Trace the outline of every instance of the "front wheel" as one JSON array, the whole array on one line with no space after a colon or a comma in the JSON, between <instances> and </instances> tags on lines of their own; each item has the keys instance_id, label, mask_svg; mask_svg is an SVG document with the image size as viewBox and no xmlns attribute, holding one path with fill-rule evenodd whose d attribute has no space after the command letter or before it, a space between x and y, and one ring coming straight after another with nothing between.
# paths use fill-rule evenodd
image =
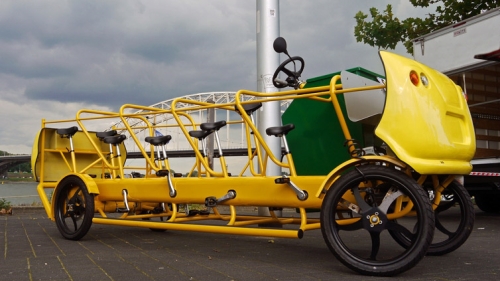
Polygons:
<instances>
[{"instance_id":1,"label":"front wheel","mask_svg":"<svg viewBox=\"0 0 500 281\"><path fill-rule=\"evenodd\" d=\"M78 240L85 236L89 230L91 226L94 213L94 200L93 195L89 194L85 183L79 178L75 176L71 176L64 179L59 183L54 206L56 226L64 238L71 240Z\"/></svg>"},{"instance_id":2,"label":"front wheel","mask_svg":"<svg viewBox=\"0 0 500 281\"><path fill-rule=\"evenodd\" d=\"M424 256L432 240L434 229L434 215L427 193L411 178L398 170L383 166L366 165L355 168L341 177L330 187L323 201L321 212L321 227L324 239L331 251L344 265L361 274L377 276L392 276L408 270L417 264ZM400 247L385 229L401 232L411 238L409 247ZM409 211L418 218L416 224L411 226L395 223L394 219L402 216L401 212Z\"/></svg>"}]
</instances>

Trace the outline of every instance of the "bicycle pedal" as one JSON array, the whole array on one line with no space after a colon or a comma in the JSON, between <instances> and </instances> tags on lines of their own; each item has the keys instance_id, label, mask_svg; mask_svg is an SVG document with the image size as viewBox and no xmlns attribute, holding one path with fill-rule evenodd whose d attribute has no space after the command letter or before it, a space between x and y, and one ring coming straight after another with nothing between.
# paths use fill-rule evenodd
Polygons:
<instances>
[{"instance_id":1,"label":"bicycle pedal","mask_svg":"<svg viewBox=\"0 0 500 281\"><path fill-rule=\"evenodd\" d=\"M199 214L202 215L209 215L210 213L210 211L208 210L200 210Z\"/></svg>"},{"instance_id":2,"label":"bicycle pedal","mask_svg":"<svg viewBox=\"0 0 500 281\"><path fill-rule=\"evenodd\" d=\"M211 197L207 197L205 200L205 206L208 207L216 207L217 203L217 198L212 196Z\"/></svg>"},{"instance_id":3,"label":"bicycle pedal","mask_svg":"<svg viewBox=\"0 0 500 281\"><path fill-rule=\"evenodd\" d=\"M275 181L276 184L285 184L290 183L290 179L289 178L285 178L281 177L283 178L276 178Z\"/></svg>"},{"instance_id":4,"label":"bicycle pedal","mask_svg":"<svg viewBox=\"0 0 500 281\"><path fill-rule=\"evenodd\" d=\"M121 213L127 213L130 211L126 208L118 208L117 207L116 212Z\"/></svg>"}]
</instances>

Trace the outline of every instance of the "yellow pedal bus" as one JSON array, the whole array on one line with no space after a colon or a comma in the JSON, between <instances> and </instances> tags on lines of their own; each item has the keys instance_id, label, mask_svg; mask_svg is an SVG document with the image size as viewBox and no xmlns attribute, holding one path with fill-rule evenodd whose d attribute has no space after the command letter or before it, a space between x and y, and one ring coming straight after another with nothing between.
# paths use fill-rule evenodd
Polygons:
<instances>
[{"instance_id":1,"label":"yellow pedal bus","mask_svg":"<svg viewBox=\"0 0 500 281\"><path fill-rule=\"evenodd\" d=\"M270 94L243 90L237 91L234 103L215 104L179 98L173 101L170 109L124 104L117 113L81 109L73 120L42 120L42 128L34 143L32 161L34 175L39 183L37 190L49 218L54 220L64 239L77 240L85 236L93 223L149 228L156 231L174 230L291 238L301 238L307 231L321 229L325 242L335 256L348 267L362 274L380 276L396 275L413 267L427 254L441 255L453 251L462 245L469 236L474 219L472 203L463 186L454 178L471 172L471 161L475 151L474 132L466 101L460 88L442 74L415 61L381 50L380 54L385 70L385 83L365 86L350 86L356 78L343 73L332 78L329 86L306 88L299 80L305 61L299 57L291 57L280 65L273 76L273 82L278 88L291 87L295 89ZM348 149L350 159L333 168L328 175L306 176L298 175L286 139L287 134L296 128L294 124L268 128L266 134L280 138L284 148L281 156L273 154L254 124L253 116L263 103L284 100L308 99L333 105L337 119L323 122L339 122L347 147L329 147L332 151ZM228 122L221 120L208 123L196 123L189 113L207 109L217 109L239 114L248 146L247 163L239 174L228 173L218 133ZM340 93L346 97L346 107L362 109L353 115L376 115L380 117L374 134L387 145L386 152L369 153L353 141L337 97ZM168 143L174 138L170 135L156 135L155 115L172 117L196 157L188 176L174 173L168 158ZM124 142L126 138L133 141L143 159L143 164L131 168L143 171L145 177L132 177L127 174L127 153ZM206 140L213 135L218 147L219 168L213 168L208 162ZM452 229L438 219L438 214L454 207L458 206L460 218ZM269 215L243 214L238 209L242 206L269 208ZM113 128L103 132L88 130L94 122L115 123ZM271 162L281 167L285 173L281 176L267 175L266 169ZM298 209L298 216L283 217L273 211L280 208ZM275 40L275 50L282 53L287 49L283 38ZM145 124L139 128L147 133L147 137L140 139L135 123ZM194 204L207 207L203 210L189 211L188 207ZM320 216L311 216L310 209L320 210ZM281 81L278 77L283 72L287 78ZM349 95L357 98L347 101ZM298 71L293 65L301 64Z\"/></svg>"}]
</instances>

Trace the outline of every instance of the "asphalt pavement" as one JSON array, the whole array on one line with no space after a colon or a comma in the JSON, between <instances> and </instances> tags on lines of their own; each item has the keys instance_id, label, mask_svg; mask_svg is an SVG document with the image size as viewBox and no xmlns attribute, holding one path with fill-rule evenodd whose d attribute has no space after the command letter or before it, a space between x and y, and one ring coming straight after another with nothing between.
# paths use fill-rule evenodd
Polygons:
<instances>
[{"instance_id":1,"label":"asphalt pavement","mask_svg":"<svg viewBox=\"0 0 500 281\"><path fill-rule=\"evenodd\" d=\"M154 232L147 229L93 224L88 234L79 241L66 240L60 235L54 222L48 219L43 209L38 208L14 209L14 215L0 215L0 280L199 280L383 280L387 279L359 275L342 265L329 251L319 230L305 232L304 239L269 238L175 231ZM463 246L451 253L443 256L428 256L410 270L391 279L395 280L500 280L500 214L489 214L476 210L476 220L472 234Z\"/></svg>"}]
</instances>

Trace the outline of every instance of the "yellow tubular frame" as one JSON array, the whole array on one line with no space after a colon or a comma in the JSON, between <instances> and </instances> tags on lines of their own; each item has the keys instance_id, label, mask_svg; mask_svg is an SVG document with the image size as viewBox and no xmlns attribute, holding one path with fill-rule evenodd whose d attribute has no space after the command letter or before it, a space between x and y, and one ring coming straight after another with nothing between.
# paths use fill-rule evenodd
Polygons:
<instances>
[{"instance_id":1,"label":"yellow tubular frame","mask_svg":"<svg viewBox=\"0 0 500 281\"><path fill-rule=\"evenodd\" d=\"M338 118L344 138L350 142L351 135L336 95L385 88L385 85L345 89L338 83L341 78L338 74L332 78L328 86L271 93L263 93L241 89L236 93L234 103L216 104L179 98L173 101L169 110L130 104L125 104L116 112L89 110L79 110L75 119L50 121L42 120L42 129L36 140L32 162L37 168L39 180L37 190L49 218L54 219L55 199L49 200L45 190L52 188L56 194L61 180L69 176L77 176L85 183L88 192L95 195L95 212L102 216L93 218L95 223L153 228L235 234L298 238L302 237L304 231L321 228L319 219L308 219L306 208L321 208L323 198L330 188L349 168L368 163L376 163L403 171L411 176L414 163L399 157L402 153L397 149L398 158L389 156L366 156L354 157L337 166L327 176L298 176L292 154L288 153L284 162L274 155L251 119L245 111L242 105L263 102L268 102L302 98L331 103ZM248 155L248 161L238 176L229 178L224 157L220 157L221 171L215 171L198 149L198 140L190 137L188 127L196 129L198 125L189 114L190 110L219 109L239 112L244 124ZM145 125L141 129L147 130L152 137L156 127L145 116L167 114L172 116L193 150L196 160L189 174L198 169L198 177L172 178L173 187L177 192L176 196L169 195L169 186L165 179L149 173L150 170L158 171L164 168L171 170L168 160L156 163L154 155L156 149L151 145L149 154L141 144L130 123L132 119L142 121ZM125 179L124 168L124 159L108 160L100 144L85 126L86 120L119 119L125 128L116 128L128 132L145 159L146 179ZM47 143L47 124L59 124L76 122L82 130L78 140L93 148L89 152L76 149L70 153L71 164L63 151ZM179 204L203 204L208 197L220 197L226 194L233 189L237 196L220 204L229 206L229 215L222 215L217 206L213 208L213 212L205 216L189 216L180 212ZM280 218L272 211L270 217L237 215L237 206L286 207L299 209L299 218ZM266 176L266 167L269 161L289 171L291 180L311 196L302 202L287 185L274 183L279 176ZM44 165L49 165L46 153L59 153L68 172L57 181L48 181ZM432 173L423 173L417 181L422 184L431 176L435 193L434 208L439 204L441 192L454 180L454 174L441 181ZM121 189L128 189L127 200L135 210L124 214L118 219L111 219L105 214L124 204ZM399 197L396 202L395 210L387 216L391 220L412 214L412 203L402 204L406 197ZM296 224L299 228L293 230L258 228L249 228L245 226L265 223ZM87 173L97 167L113 173L113 179L93 178ZM160 203L171 203L171 209L149 214L140 214L140 210L154 210ZM205 220L221 220L228 223L224 226L217 226L185 223ZM80 166L80 153L97 155ZM153 218L169 217L166 223L139 220L145 218ZM385 121L378 131L382 138L389 133ZM338 220L338 224L351 224L359 218ZM395 116L387 106L383 116ZM128 109L142 110L140 113L124 113ZM244 177L244 173L248 168L253 177ZM351 156L355 147L348 143ZM256 159L260 173L254 165ZM250 95L254 100L245 100ZM387 63L394 63L391 57ZM190 106L181 107L182 103Z\"/></svg>"}]
</instances>

